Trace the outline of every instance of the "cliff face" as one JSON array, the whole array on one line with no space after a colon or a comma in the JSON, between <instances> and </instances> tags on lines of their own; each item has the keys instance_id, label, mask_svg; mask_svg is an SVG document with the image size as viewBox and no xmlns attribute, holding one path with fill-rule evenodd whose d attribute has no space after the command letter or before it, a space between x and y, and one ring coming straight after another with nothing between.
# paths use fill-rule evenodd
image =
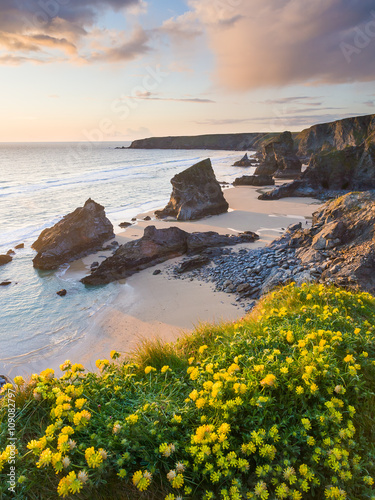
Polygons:
<instances>
[{"instance_id":1,"label":"cliff face","mask_svg":"<svg viewBox=\"0 0 375 500\"><path fill-rule=\"evenodd\" d=\"M349 118L329 123L315 125L309 128L304 130L296 136L295 141L298 146L298 156L307 156L322 151L328 151L332 149L342 150L349 146L358 146L366 140L369 136L375 132L375 115L368 115Z\"/></svg>"},{"instance_id":2,"label":"cliff face","mask_svg":"<svg viewBox=\"0 0 375 500\"><path fill-rule=\"evenodd\" d=\"M130 148L137 149L200 149L223 150L236 150L243 151L253 149L259 149L264 141L279 134L255 133L242 133L238 134L216 134L193 136L183 136L155 137L132 141Z\"/></svg>"}]
</instances>

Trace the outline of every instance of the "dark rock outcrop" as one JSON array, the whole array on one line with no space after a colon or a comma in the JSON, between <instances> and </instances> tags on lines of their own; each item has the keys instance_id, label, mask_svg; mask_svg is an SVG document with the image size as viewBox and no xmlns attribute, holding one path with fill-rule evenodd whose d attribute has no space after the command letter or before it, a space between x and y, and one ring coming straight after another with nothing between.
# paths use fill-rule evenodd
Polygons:
<instances>
[{"instance_id":1,"label":"dark rock outcrop","mask_svg":"<svg viewBox=\"0 0 375 500\"><path fill-rule=\"evenodd\" d=\"M24 247L24 243L21 243L17 245L16 244L15 249L23 249Z\"/></svg>"},{"instance_id":2,"label":"dark rock outcrop","mask_svg":"<svg viewBox=\"0 0 375 500\"><path fill-rule=\"evenodd\" d=\"M211 163L210 159L206 159L196 164L182 172L174 176L171 181L173 188L170 200L166 207L162 210L154 212L157 218L164 218L170 216L174 217L178 220L196 220L211 215L215 215L226 212L229 206L224 197L220 185L216 179Z\"/></svg>"},{"instance_id":3,"label":"dark rock outcrop","mask_svg":"<svg viewBox=\"0 0 375 500\"><path fill-rule=\"evenodd\" d=\"M149 226L145 228L143 237L137 240L129 242L119 247L113 255L102 262L100 266L89 275L81 280L84 284L93 285L97 285L104 284L124 278L126 278L141 270L161 263L169 259L183 255L187 250L187 233L175 227L157 230L154 226Z\"/></svg>"},{"instance_id":4,"label":"dark rock outcrop","mask_svg":"<svg viewBox=\"0 0 375 500\"><path fill-rule=\"evenodd\" d=\"M60 221L52 227L44 230L32 246L38 253L33 260L34 267L41 269L56 269L62 264L69 262L100 249L103 243L114 236L112 223L105 216L104 207L89 198L83 207L79 207L73 212L67 215Z\"/></svg>"},{"instance_id":5,"label":"dark rock outcrop","mask_svg":"<svg viewBox=\"0 0 375 500\"><path fill-rule=\"evenodd\" d=\"M253 165L257 161L254 159L250 159L248 158L248 154L246 153L241 160L237 161L233 164L233 166L244 167L248 167Z\"/></svg>"},{"instance_id":6,"label":"dark rock outcrop","mask_svg":"<svg viewBox=\"0 0 375 500\"><path fill-rule=\"evenodd\" d=\"M318 124L302 131L295 137L295 141L298 147L298 156L309 156L313 154L331 150L342 150L349 146L360 146L369 136L375 132L375 114L372 115L360 116L348 118L328 123Z\"/></svg>"},{"instance_id":7,"label":"dark rock outcrop","mask_svg":"<svg viewBox=\"0 0 375 500\"><path fill-rule=\"evenodd\" d=\"M65 289L61 289L61 290L56 292L56 294L62 297L66 296L67 294L67 290Z\"/></svg>"},{"instance_id":8,"label":"dark rock outcrop","mask_svg":"<svg viewBox=\"0 0 375 500\"><path fill-rule=\"evenodd\" d=\"M0 283L0 286L7 286L11 285L12 282L10 281L4 281Z\"/></svg>"},{"instance_id":9,"label":"dark rock outcrop","mask_svg":"<svg viewBox=\"0 0 375 500\"><path fill-rule=\"evenodd\" d=\"M185 260L177 267L176 271L180 274L194 270L199 268L209 263L211 259L207 256L203 255L197 255Z\"/></svg>"},{"instance_id":10,"label":"dark rock outcrop","mask_svg":"<svg viewBox=\"0 0 375 500\"><path fill-rule=\"evenodd\" d=\"M81 280L85 285L100 285L128 277L143 269L159 264L169 259L177 257L187 253L193 255L213 247L234 245L254 241L260 237L254 233L250 232L243 233L237 236L223 235L214 232L200 233L188 233L176 227L172 227L164 229L156 229L154 225L145 228L143 237L120 246L113 256L109 257L96 269L92 273Z\"/></svg>"},{"instance_id":11,"label":"dark rock outcrop","mask_svg":"<svg viewBox=\"0 0 375 500\"><path fill-rule=\"evenodd\" d=\"M303 264L323 269L319 281L350 287L359 287L363 290L375 294L375 192L366 192L358 193L352 192L334 200L329 201L318 211L313 214L313 226L307 230L300 230L293 234L292 243L297 249L296 254Z\"/></svg>"},{"instance_id":12,"label":"dark rock outcrop","mask_svg":"<svg viewBox=\"0 0 375 500\"><path fill-rule=\"evenodd\" d=\"M255 233L249 231L235 235L221 235L212 231L207 232L201 232L187 233L187 252L189 255L200 253L207 249L216 247L231 246L246 243L253 242L259 239L259 236Z\"/></svg>"},{"instance_id":13,"label":"dark rock outcrop","mask_svg":"<svg viewBox=\"0 0 375 500\"><path fill-rule=\"evenodd\" d=\"M264 175L259 175L247 176L245 175L243 176L235 179L233 183L234 186L270 186L275 184L275 182L272 176Z\"/></svg>"},{"instance_id":14,"label":"dark rock outcrop","mask_svg":"<svg viewBox=\"0 0 375 500\"><path fill-rule=\"evenodd\" d=\"M294 149L294 143L292 135L290 132L284 132L264 145L261 150L261 162L254 173L257 175L264 175L273 176L277 178L294 178L301 173L302 164L296 155Z\"/></svg>"},{"instance_id":15,"label":"dark rock outcrop","mask_svg":"<svg viewBox=\"0 0 375 500\"><path fill-rule=\"evenodd\" d=\"M4 265L12 261L12 257L10 255L6 254L2 254L1 256L0 254L0 266Z\"/></svg>"},{"instance_id":16,"label":"dark rock outcrop","mask_svg":"<svg viewBox=\"0 0 375 500\"><path fill-rule=\"evenodd\" d=\"M331 192L335 192L354 190L361 190L375 189L375 145L369 137L366 142L359 146L355 147L348 147L342 150L331 151L313 155L305 172L301 175L299 180L284 185L268 193L261 195L260 199L278 199L291 196L311 196L320 197L326 193Z\"/></svg>"},{"instance_id":17,"label":"dark rock outcrop","mask_svg":"<svg viewBox=\"0 0 375 500\"><path fill-rule=\"evenodd\" d=\"M126 228L132 225L132 223L130 222L121 222L119 225L119 227L124 228Z\"/></svg>"},{"instance_id":18,"label":"dark rock outcrop","mask_svg":"<svg viewBox=\"0 0 375 500\"><path fill-rule=\"evenodd\" d=\"M158 137L149 138L132 141L130 148L135 149L184 149L189 150L196 149L240 151L252 150L260 148L264 141L268 140L278 134L258 133L240 133L238 134L213 134L193 136L180 136Z\"/></svg>"}]
</instances>

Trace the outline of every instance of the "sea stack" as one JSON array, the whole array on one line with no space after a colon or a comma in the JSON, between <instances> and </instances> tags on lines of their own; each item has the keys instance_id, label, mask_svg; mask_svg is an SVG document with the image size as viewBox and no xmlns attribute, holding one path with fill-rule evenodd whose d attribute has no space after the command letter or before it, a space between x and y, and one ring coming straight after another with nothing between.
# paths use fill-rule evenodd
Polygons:
<instances>
[{"instance_id":1,"label":"sea stack","mask_svg":"<svg viewBox=\"0 0 375 500\"><path fill-rule=\"evenodd\" d=\"M277 178L294 178L299 176L301 172L302 164L296 155L294 148L294 141L290 132L286 131L263 146L261 152L262 159L260 164L255 171L255 175L266 175L273 176Z\"/></svg>"},{"instance_id":2,"label":"sea stack","mask_svg":"<svg viewBox=\"0 0 375 500\"><path fill-rule=\"evenodd\" d=\"M210 159L205 159L173 177L171 181L173 188L170 200L166 207L162 210L154 212L157 218L175 217L178 220L186 221L199 219L211 215L217 215L228 211L229 206L224 197L220 185L215 176Z\"/></svg>"},{"instance_id":3,"label":"sea stack","mask_svg":"<svg viewBox=\"0 0 375 500\"><path fill-rule=\"evenodd\" d=\"M112 223L108 220L105 214L104 207L89 198L83 207L79 207L73 212L67 215L60 221L52 227L44 230L32 246L38 253L33 260L33 264L35 268L49 270L58 268L62 264L72 261L100 249L104 242L114 237L113 227Z\"/></svg>"}]
</instances>

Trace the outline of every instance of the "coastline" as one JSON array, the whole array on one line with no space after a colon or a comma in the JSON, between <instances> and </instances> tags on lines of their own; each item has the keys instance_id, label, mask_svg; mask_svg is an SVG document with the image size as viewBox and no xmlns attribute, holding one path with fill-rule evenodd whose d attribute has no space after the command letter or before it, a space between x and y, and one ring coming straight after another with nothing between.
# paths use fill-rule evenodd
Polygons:
<instances>
[{"instance_id":1,"label":"coastline","mask_svg":"<svg viewBox=\"0 0 375 500\"><path fill-rule=\"evenodd\" d=\"M209 322L234 321L245 314L235 301L233 295L214 291L212 284L196 281L172 279L166 272L166 268L182 259L178 258L144 270L130 277L117 288L117 294L110 303L92 317L92 325L84 335L62 353L51 355L12 370L12 375L20 374L25 375L48 368L52 368L58 371L58 366L67 359L82 363L88 370L96 370L95 361L100 358L108 358L111 350L115 349L124 354L133 350L143 339L158 338L168 342L173 341L189 332L201 322ZM190 232L197 231L215 231L222 234L233 234L248 230L256 232L261 236L258 241L235 246L238 251L241 247L254 248L264 247L284 232L288 225L301 221L305 226L309 228L312 214L322 202L311 198L291 198L274 201L261 201L257 199L261 189L248 186L224 189L224 194L231 209L226 213L197 221L181 222L169 220L142 220L147 216L152 217L153 212L144 213L137 215L137 223L116 233L116 239L120 244L141 237L146 226L151 225L161 228L176 226ZM79 279L89 272L90 266L103 252L85 257L72 263L66 273L67 279ZM161 274L153 275L155 269L161 270Z\"/></svg>"}]
</instances>

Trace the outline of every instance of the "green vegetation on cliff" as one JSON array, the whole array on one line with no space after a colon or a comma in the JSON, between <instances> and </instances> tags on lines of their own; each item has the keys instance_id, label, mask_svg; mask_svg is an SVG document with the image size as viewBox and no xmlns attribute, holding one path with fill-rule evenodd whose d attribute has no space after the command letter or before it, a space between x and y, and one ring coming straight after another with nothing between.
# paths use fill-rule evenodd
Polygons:
<instances>
[{"instance_id":1,"label":"green vegetation on cliff","mask_svg":"<svg viewBox=\"0 0 375 500\"><path fill-rule=\"evenodd\" d=\"M9 449L7 387L0 412L0 498L34 499L59 497L102 499L255 499L373 499L374 452L375 356L375 300L371 295L315 285L296 287L292 284L267 296L250 315L235 323L203 326L175 344L146 343L129 360L119 362L116 351L111 352L112 360L97 360L99 373L84 373L81 365L64 362L62 376L57 379L51 369L33 377L29 384L16 377L16 479L15 494L8 492L9 466L13 450Z\"/></svg>"}]
</instances>

